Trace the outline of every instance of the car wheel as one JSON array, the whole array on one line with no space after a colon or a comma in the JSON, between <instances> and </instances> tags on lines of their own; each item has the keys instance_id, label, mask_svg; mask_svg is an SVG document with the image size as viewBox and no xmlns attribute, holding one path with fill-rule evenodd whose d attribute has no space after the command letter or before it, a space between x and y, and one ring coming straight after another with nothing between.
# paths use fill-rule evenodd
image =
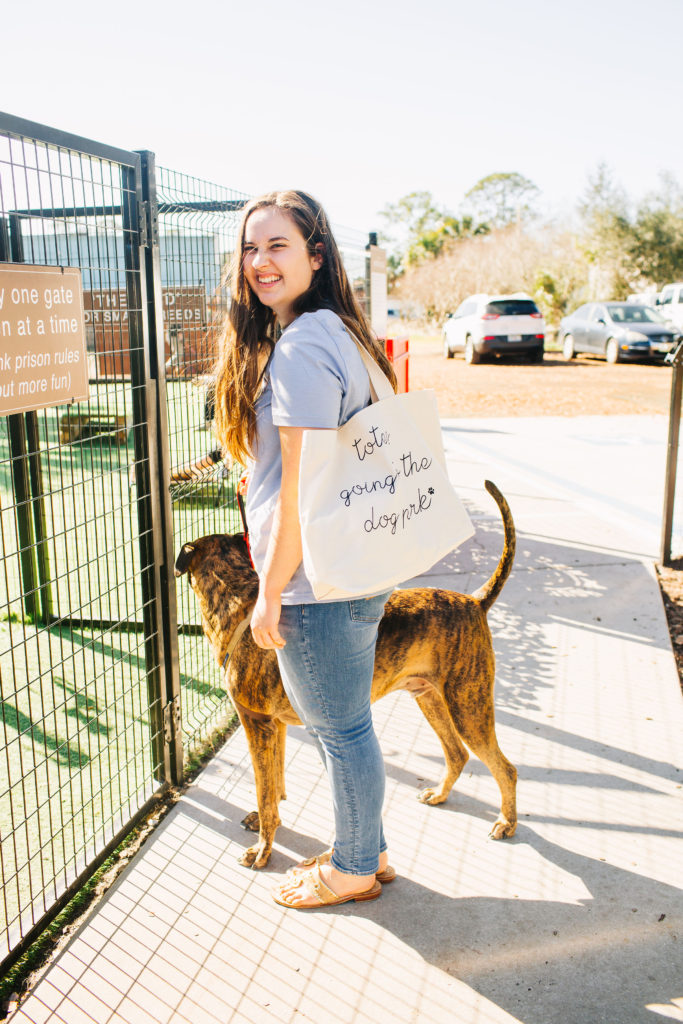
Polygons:
<instances>
[{"instance_id":1,"label":"car wheel","mask_svg":"<svg viewBox=\"0 0 683 1024\"><path fill-rule=\"evenodd\" d=\"M563 358L568 361L575 358L576 354L573 337L570 333L564 336L563 345Z\"/></svg>"},{"instance_id":2,"label":"car wheel","mask_svg":"<svg viewBox=\"0 0 683 1024\"><path fill-rule=\"evenodd\" d=\"M608 363L615 364L620 361L620 355L618 343L615 338L609 338L606 344L605 351L605 357Z\"/></svg>"},{"instance_id":3,"label":"car wheel","mask_svg":"<svg viewBox=\"0 0 683 1024\"><path fill-rule=\"evenodd\" d=\"M466 363L471 364L477 364L480 362L481 358L480 354L476 351L471 337L467 336L465 344L464 357Z\"/></svg>"},{"instance_id":4,"label":"car wheel","mask_svg":"<svg viewBox=\"0 0 683 1024\"><path fill-rule=\"evenodd\" d=\"M445 358L450 359L454 358L454 351L450 348L447 336L444 332L443 341L443 353Z\"/></svg>"}]
</instances>

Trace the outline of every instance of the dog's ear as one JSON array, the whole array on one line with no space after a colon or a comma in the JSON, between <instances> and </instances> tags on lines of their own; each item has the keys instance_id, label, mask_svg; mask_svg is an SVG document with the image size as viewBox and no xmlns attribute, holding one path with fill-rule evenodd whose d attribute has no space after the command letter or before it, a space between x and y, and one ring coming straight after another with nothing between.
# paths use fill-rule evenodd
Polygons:
<instances>
[{"instance_id":1,"label":"dog's ear","mask_svg":"<svg viewBox=\"0 0 683 1024\"><path fill-rule=\"evenodd\" d=\"M183 544L183 546L177 557L174 570L174 575L178 577L186 573L190 566L195 549L194 545L190 543Z\"/></svg>"}]
</instances>

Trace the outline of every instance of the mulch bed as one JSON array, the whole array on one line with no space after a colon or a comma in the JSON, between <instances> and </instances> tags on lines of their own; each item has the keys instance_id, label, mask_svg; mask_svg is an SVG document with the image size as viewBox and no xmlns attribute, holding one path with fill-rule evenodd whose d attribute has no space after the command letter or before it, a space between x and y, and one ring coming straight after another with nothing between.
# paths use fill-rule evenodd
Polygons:
<instances>
[{"instance_id":1,"label":"mulch bed","mask_svg":"<svg viewBox=\"0 0 683 1024\"><path fill-rule=\"evenodd\" d=\"M671 567L664 567L660 565L656 567L666 613L669 630L679 675L679 681L683 693L683 558L675 559Z\"/></svg>"}]
</instances>

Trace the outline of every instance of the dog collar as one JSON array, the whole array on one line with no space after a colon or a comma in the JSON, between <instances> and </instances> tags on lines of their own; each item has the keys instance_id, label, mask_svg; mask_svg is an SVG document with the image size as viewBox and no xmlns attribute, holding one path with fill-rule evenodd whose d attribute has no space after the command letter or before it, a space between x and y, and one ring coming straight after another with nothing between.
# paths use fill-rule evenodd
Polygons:
<instances>
[{"instance_id":1,"label":"dog collar","mask_svg":"<svg viewBox=\"0 0 683 1024\"><path fill-rule=\"evenodd\" d=\"M244 633L250 624L252 616L251 611L237 626L229 643L222 667L224 672L227 668L230 660L234 652Z\"/></svg>"}]
</instances>

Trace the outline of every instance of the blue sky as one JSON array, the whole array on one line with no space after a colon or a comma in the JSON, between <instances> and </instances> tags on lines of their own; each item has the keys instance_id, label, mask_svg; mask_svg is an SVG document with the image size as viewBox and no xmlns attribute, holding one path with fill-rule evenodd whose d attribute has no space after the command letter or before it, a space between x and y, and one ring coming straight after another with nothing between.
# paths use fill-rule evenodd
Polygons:
<instances>
[{"instance_id":1,"label":"blue sky","mask_svg":"<svg viewBox=\"0 0 683 1024\"><path fill-rule=\"evenodd\" d=\"M437 201L455 212L466 190L486 174L513 170L530 178L542 189L545 207L553 216L568 213L597 162L606 161L632 198L657 188L658 171L671 171L683 182L683 129L681 125L683 0L575 0L563 6L539 0L395 0L352 0L334 5L324 0L151 2L64 0L58 3L37 0L5 11L0 105L7 112L125 148L154 150L160 164L248 192L281 187L302 187L319 196L336 222L366 230L381 226L376 211L414 188L430 190Z\"/></svg>"}]
</instances>

